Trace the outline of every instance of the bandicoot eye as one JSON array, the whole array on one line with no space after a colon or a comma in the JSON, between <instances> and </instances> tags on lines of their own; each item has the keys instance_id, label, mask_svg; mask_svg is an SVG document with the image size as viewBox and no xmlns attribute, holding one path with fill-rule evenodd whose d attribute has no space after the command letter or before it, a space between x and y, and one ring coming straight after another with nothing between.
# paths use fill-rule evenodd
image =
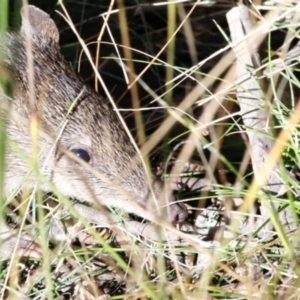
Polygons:
<instances>
[{"instance_id":1,"label":"bandicoot eye","mask_svg":"<svg viewBox=\"0 0 300 300\"><path fill-rule=\"evenodd\" d=\"M91 158L90 157L89 153L86 150L82 149L72 149L71 151L79 158L83 160L88 163L89 163Z\"/></svg>"}]
</instances>

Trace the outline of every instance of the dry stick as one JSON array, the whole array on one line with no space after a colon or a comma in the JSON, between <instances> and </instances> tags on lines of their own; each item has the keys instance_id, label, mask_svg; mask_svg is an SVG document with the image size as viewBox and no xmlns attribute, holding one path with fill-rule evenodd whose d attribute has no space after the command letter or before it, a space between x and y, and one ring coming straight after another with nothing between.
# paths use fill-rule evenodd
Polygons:
<instances>
[{"instance_id":1,"label":"dry stick","mask_svg":"<svg viewBox=\"0 0 300 300\"><path fill-rule=\"evenodd\" d=\"M244 208L249 209L254 202L261 187L274 194L281 195L285 193L288 189L279 173L281 171L278 162L279 155L281 154L282 150L275 156L270 157L269 152L273 147L272 132L268 125L269 116L265 108L264 96L259 86L257 78L254 68L255 63L259 64L258 57L256 53L256 61L254 64L250 53L255 53L256 47L253 39L249 43L249 36L245 36L251 31L251 25L249 16L249 12L246 6L242 5L230 10L227 14L227 18L233 43L238 43L234 48L237 55L237 76L239 79L237 95L244 124L247 129L247 132L251 149L251 156L254 174L254 181L245 199ZM286 225L294 219L291 210L287 209L278 215L283 225ZM262 215L265 222L269 218L269 214L262 204ZM278 206L273 203L274 208L277 210Z\"/></svg>"}]
</instances>

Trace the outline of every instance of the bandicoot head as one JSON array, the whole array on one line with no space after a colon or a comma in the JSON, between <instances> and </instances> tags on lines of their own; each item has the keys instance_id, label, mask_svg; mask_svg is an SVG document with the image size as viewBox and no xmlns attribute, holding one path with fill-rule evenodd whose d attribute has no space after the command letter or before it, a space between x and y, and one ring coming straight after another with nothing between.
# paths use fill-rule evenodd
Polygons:
<instances>
[{"instance_id":1,"label":"bandicoot head","mask_svg":"<svg viewBox=\"0 0 300 300\"><path fill-rule=\"evenodd\" d=\"M132 212L151 220L151 214L156 214L152 203L148 177L138 154L119 120L117 115L108 102L86 86L60 54L58 29L48 14L33 6L23 7L22 16L22 27L20 33L7 35L4 61L15 75L15 86L12 101L7 101L8 97L0 94L3 103L10 104L10 117L6 118L7 126L7 132L10 148L7 152L7 164L5 176L5 193L9 194L20 186L26 176L29 187L33 188L36 183L37 177L34 172L27 176L30 171L30 160L26 160L18 152L24 153L27 157L32 157L33 141L30 128L35 112L39 121L38 148L39 156L38 163L40 172L64 195L93 203L119 207L128 212ZM173 203L169 208L168 220L173 223L178 223L186 218L186 210ZM160 196L162 186L157 182L152 183L155 196ZM45 191L50 191L49 185L43 179L39 185ZM86 162L82 165L75 156ZM73 157L68 155L66 150L73 153ZM150 207L152 212L146 215Z\"/></svg>"}]
</instances>

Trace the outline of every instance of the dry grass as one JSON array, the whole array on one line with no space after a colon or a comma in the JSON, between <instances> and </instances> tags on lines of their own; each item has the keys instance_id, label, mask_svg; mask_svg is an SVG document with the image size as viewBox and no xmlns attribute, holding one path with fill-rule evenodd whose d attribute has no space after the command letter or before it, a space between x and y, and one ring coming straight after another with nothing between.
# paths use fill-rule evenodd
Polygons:
<instances>
[{"instance_id":1,"label":"dry grass","mask_svg":"<svg viewBox=\"0 0 300 300\"><path fill-rule=\"evenodd\" d=\"M123 224L128 221L120 211L114 211L120 221L112 230L99 228L99 224L91 224L72 209L72 202L63 198L53 186L53 195L23 193L20 203L13 195L0 203L7 211L19 209L19 218L12 214L15 223L26 225L27 231L38 237L42 245L42 259L14 259L2 262L0 288L2 299L238 299L299 299L299 272L298 259L300 238L298 230L288 231L279 220L279 214L274 208L283 209L288 206L292 209L294 221L298 222L298 180L280 174L287 191L282 195L276 195L258 190L252 193L251 185L253 174L247 131L240 117L236 97L236 71L231 67L236 57L228 41L229 35L225 14L233 4L225 2L206 7L202 1L146 4L120 0L115 3L107 2L101 7L93 3L75 3L43 4L49 12L58 7L63 17L55 16L65 42L62 46L63 53L75 60L86 80L110 100L114 107L124 107L116 111L123 122L128 124L148 167L159 152L165 165L156 172L176 186L178 198L189 204L192 213L181 228L183 243L176 246L166 243L148 241L143 235L135 236L125 230ZM297 131L289 131L290 139L282 160L279 156L282 138L278 134L282 128L290 128L289 117L295 109L299 96L299 56L286 60L288 50L297 44L300 9L298 2L287 1L281 8L284 18L274 22L259 48L263 64L256 69L268 70L260 79L266 82L263 94L270 120L269 125L273 133L275 157L282 170L299 169L299 136ZM74 235L81 240L72 241L70 236L63 242L49 245L48 235L49 219L65 219L67 224L77 224ZM279 9L279 3L272 6L256 5L252 11L254 21L260 25L269 11ZM4 0L0 5L0 29L6 31L8 24ZM45 212L45 196L48 202L58 201L71 209L63 211L48 206ZM7 78L0 63L0 84L7 87ZM3 166L5 149L1 142L0 157L0 170ZM285 62L276 69L273 60L282 58ZM267 228L268 236L259 235ZM254 214L262 223L254 222ZM299 120L296 114L294 128ZM245 204L244 199L253 198Z\"/></svg>"}]
</instances>

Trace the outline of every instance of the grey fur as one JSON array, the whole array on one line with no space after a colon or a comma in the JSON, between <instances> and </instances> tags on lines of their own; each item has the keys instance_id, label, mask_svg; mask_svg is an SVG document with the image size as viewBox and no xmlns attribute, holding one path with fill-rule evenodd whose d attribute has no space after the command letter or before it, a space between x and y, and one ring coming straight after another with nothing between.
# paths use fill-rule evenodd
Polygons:
<instances>
[{"instance_id":1,"label":"grey fur","mask_svg":"<svg viewBox=\"0 0 300 300\"><path fill-rule=\"evenodd\" d=\"M16 144L29 159L32 155L32 141L30 129L30 121L37 112L40 127L38 144L39 156L39 169L46 178L54 184L61 194L98 205L116 206L127 212L131 212L151 220L159 214L151 200L148 178L138 154L127 135L116 114L111 108L109 102L87 87L61 55L58 43L59 39L59 34L55 24L46 13L33 6L28 6L29 22L25 17L23 7L22 26L20 34L8 34L5 43L0 44L0 50L5 53L4 61L6 65L14 74L15 86L12 99L0 92L0 100L10 108L4 113L5 117L7 135L11 145ZM37 177L33 171L28 175L30 168L30 163L25 161L12 146L7 149L5 177L5 195L8 196L14 191L24 187L24 179L27 175L26 185L30 190L36 186ZM83 149L89 152L91 158L90 165L95 171L91 170L68 156L64 150ZM186 216L186 209L176 204L171 204L168 210L168 220L173 223L182 222ZM28 42L30 42L34 74L33 80L34 88L34 96L30 91L30 68L28 68ZM152 183L154 192L161 206L165 205L164 201L161 196L162 188L158 180ZM52 189L41 179L40 186L46 192Z\"/></svg>"}]
</instances>

